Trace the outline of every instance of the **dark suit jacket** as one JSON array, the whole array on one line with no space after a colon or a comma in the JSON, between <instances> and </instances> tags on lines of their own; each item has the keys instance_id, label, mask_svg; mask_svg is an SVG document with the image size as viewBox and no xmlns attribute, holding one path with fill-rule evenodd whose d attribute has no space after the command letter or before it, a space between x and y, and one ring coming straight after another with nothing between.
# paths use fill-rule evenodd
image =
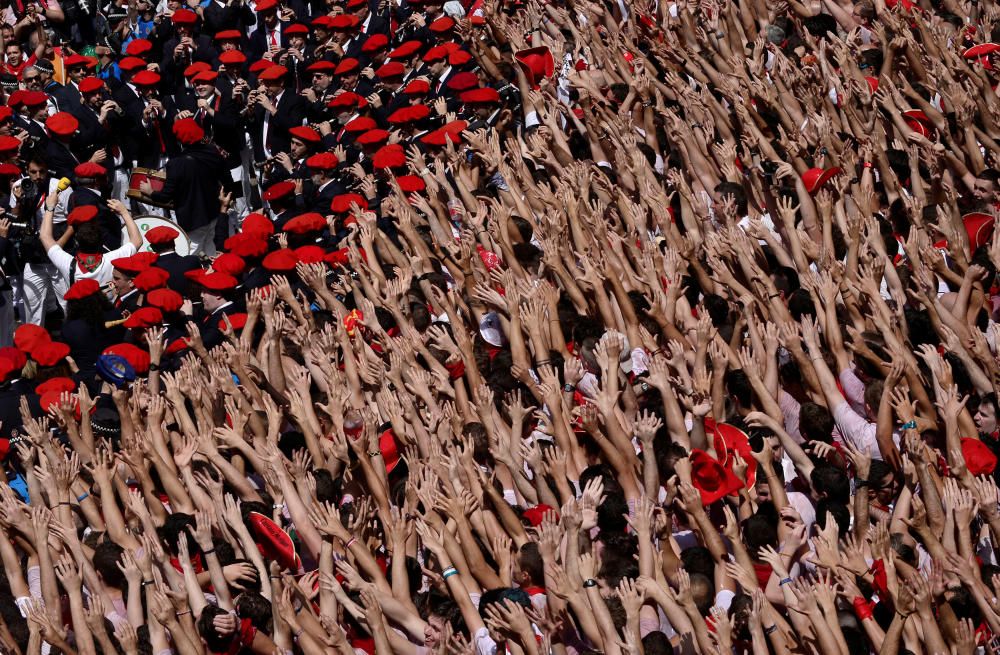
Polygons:
<instances>
[{"instance_id":1,"label":"dark suit jacket","mask_svg":"<svg viewBox=\"0 0 1000 655\"><path fill-rule=\"evenodd\" d=\"M276 111L269 119L267 139L271 153L288 152L290 145L289 129L296 126L301 126L306 118L307 110L307 102L304 97L295 93L290 89L285 89L276 107ZM264 151L264 125L266 109L258 105L254 107L252 135L255 161L261 161L265 160Z\"/></svg>"},{"instance_id":2,"label":"dark suit jacket","mask_svg":"<svg viewBox=\"0 0 1000 655\"><path fill-rule=\"evenodd\" d=\"M200 267L200 261L196 256L192 255L181 256L175 252L171 251L165 253L161 253L156 262L156 266L165 269L170 275L167 282L167 287L185 296L189 287L189 280L183 274L189 271Z\"/></svg>"},{"instance_id":3,"label":"dark suit jacket","mask_svg":"<svg viewBox=\"0 0 1000 655\"><path fill-rule=\"evenodd\" d=\"M153 200L172 202L177 223L186 230L190 231L205 226L218 216L220 207L218 196L223 180L229 181L229 173L222 157L215 146L211 144L196 144L186 148L181 154L171 157L166 164L166 179L162 190L152 194Z\"/></svg>"},{"instance_id":4,"label":"dark suit jacket","mask_svg":"<svg viewBox=\"0 0 1000 655\"><path fill-rule=\"evenodd\" d=\"M261 22L250 36L247 56L249 61L253 62L262 58L263 54L270 49L269 31ZM282 48L288 48L288 43L287 28L292 24L288 22L281 22L279 43Z\"/></svg>"}]
</instances>

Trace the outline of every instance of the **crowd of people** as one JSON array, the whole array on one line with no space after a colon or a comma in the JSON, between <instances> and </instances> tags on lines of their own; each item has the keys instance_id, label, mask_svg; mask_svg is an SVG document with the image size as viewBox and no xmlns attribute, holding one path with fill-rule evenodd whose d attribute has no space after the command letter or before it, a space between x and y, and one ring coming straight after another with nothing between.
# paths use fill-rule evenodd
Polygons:
<instances>
[{"instance_id":1,"label":"crowd of people","mask_svg":"<svg viewBox=\"0 0 1000 655\"><path fill-rule=\"evenodd\" d=\"M1000 201L1000 6L992 0L165 0L3 0L0 15L0 449L0 654L514 655L947 654L1000 653L1000 325L1000 231L993 228Z\"/></svg>"}]
</instances>

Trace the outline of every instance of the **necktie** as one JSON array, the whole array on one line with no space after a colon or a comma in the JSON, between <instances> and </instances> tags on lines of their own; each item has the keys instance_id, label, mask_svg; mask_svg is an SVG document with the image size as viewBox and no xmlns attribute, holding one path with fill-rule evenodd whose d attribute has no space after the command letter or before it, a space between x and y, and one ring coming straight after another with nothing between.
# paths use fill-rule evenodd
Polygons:
<instances>
[{"instance_id":1,"label":"necktie","mask_svg":"<svg viewBox=\"0 0 1000 655\"><path fill-rule=\"evenodd\" d=\"M270 34L270 38L271 46L277 46L278 44L276 36L276 34L273 30Z\"/></svg>"}]
</instances>

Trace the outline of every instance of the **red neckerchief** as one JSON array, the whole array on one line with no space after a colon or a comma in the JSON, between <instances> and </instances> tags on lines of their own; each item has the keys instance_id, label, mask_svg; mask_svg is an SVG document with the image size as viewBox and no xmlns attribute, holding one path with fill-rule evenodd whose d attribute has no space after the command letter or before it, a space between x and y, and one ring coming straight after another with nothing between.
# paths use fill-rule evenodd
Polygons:
<instances>
[{"instance_id":1,"label":"red neckerchief","mask_svg":"<svg viewBox=\"0 0 1000 655\"><path fill-rule=\"evenodd\" d=\"M77 253L76 258L76 262L82 272L87 273L91 273L99 267L102 261L102 254L93 254Z\"/></svg>"}]
</instances>

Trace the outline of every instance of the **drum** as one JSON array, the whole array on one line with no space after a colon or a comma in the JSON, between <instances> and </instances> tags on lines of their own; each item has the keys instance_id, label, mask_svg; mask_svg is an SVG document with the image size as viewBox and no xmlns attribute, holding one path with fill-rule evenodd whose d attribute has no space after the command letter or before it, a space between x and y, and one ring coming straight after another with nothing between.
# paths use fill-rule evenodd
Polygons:
<instances>
[{"instance_id":1,"label":"drum","mask_svg":"<svg viewBox=\"0 0 1000 655\"><path fill-rule=\"evenodd\" d=\"M174 248L177 254L182 256L190 254L190 241L187 235L183 229L175 223L161 217L150 215L136 216L134 219L143 237L143 243L139 250L142 251L151 251L150 245L145 237L146 233L151 229L161 226L165 226L176 230L179 234L174 243ZM123 243L128 241L127 231L123 226Z\"/></svg>"},{"instance_id":2,"label":"drum","mask_svg":"<svg viewBox=\"0 0 1000 655\"><path fill-rule=\"evenodd\" d=\"M133 169L129 182L129 188L125 195L129 197L149 205L166 208L171 208L173 203L158 202L143 194L140 190L140 185L144 182L148 182L154 191L159 191L164 187L166 175L164 171L148 169L139 167Z\"/></svg>"}]
</instances>

